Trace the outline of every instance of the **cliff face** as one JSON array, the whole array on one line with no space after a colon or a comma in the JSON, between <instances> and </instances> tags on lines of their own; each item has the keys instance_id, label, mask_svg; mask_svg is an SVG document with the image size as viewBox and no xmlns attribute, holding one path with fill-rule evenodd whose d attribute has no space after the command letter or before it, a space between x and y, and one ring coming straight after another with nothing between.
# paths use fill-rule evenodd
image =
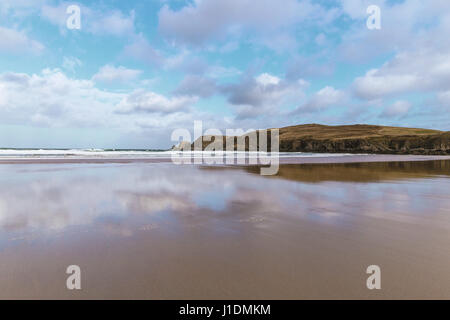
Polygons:
<instances>
[{"instance_id":1,"label":"cliff face","mask_svg":"<svg viewBox=\"0 0 450 320\"><path fill-rule=\"evenodd\" d=\"M367 153L390 154L412 154L435 155L445 155L450 154L450 132L444 132L435 130L367 125L333 126L328 126L313 124L280 128L280 152L307 152L330 153ZM232 138L236 149L237 145L235 137L220 137L223 141L225 151L225 141ZM210 137L207 142L203 141L203 149L210 144ZM246 147L248 150L248 141Z\"/></svg>"},{"instance_id":2,"label":"cliff face","mask_svg":"<svg viewBox=\"0 0 450 320\"><path fill-rule=\"evenodd\" d=\"M280 151L285 152L319 152L342 153L373 153L396 154L422 154L427 155L446 154L450 154L450 132L444 132L433 130L410 128L388 127L364 125L342 126L305 125L284 128L280 129Z\"/></svg>"},{"instance_id":3,"label":"cliff face","mask_svg":"<svg viewBox=\"0 0 450 320\"><path fill-rule=\"evenodd\" d=\"M280 140L280 152L318 152L341 153L363 153L406 154L443 155L450 154L450 134L441 134L436 136L420 137L405 136L389 137L389 136L377 138L347 138L336 140L326 139L322 140L311 138Z\"/></svg>"}]
</instances>

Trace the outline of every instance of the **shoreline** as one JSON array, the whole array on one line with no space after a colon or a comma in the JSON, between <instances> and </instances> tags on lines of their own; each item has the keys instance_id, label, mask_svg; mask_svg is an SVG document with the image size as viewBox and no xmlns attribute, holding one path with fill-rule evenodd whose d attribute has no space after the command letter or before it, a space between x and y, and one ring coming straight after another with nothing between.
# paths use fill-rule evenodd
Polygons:
<instances>
[{"instance_id":1,"label":"shoreline","mask_svg":"<svg viewBox=\"0 0 450 320\"><path fill-rule=\"evenodd\" d=\"M328 154L325 156L285 156L279 158L279 164L318 164L331 163L356 163L379 162L400 162L423 161L450 160L450 156L441 155L387 155L383 154L361 155L347 155L335 156ZM171 163L173 160L169 157L165 158L161 157L155 158L141 158L137 157L111 158L61 157L47 158L43 157L23 158L0 158L0 165L5 164L118 164L141 163ZM215 165L256 165L254 164L228 164L224 162L223 164L212 164ZM186 164L196 164L191 156L191 163L183 163ZM203 159L212 159L210 156ZM185 161L189 161L188 156ZM207 163L199 163L202 165Z\"/></svg>"}]
</instances>

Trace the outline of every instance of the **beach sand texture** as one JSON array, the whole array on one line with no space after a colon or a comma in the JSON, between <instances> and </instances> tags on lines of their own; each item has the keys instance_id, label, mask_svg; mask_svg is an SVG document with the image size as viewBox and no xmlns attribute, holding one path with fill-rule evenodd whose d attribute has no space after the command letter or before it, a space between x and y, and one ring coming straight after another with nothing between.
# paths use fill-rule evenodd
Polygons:
<instances>
[{"instance_id":1,"label":"beach sand texture","mask_svg":"<svg viewBox=\"0 0 450 320\"><path fill-rule=\"evenodd\" d=\"M360 163L282 164L278 176L270 177L259 176L257 168L250 166L177 166L167 162L151 163L147 161L99 161L65 160L28 162L8 160L0 165L0 298L5 299L242 299L402 299L407 298L450 299L450 160ZM66 290L66 267L73 264L81 266L82 291ZM366 289L366 268L370 265L380 265L382 274L382 290Z\"/></svg>"}]
</instances>

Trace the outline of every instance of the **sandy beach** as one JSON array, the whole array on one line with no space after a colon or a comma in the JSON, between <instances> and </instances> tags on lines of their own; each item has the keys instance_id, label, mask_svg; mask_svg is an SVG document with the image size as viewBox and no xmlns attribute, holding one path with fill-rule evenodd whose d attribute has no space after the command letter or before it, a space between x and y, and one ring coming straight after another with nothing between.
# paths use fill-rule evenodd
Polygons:
<instances>
[{"instance_id":1,"label":"sandy beach","mask_svg":"<svg viewBox=\"0 0 450 320\"><path fill-rule=\"evenodd\" d=\"M0 160L0 298L5 299L348 299L450 299L450 236L450 162L447 157L383 156L355 156L320 159L306 158L280 166L279 175L272 177L261 176L250 166L177 166L163 160L133 159L52 159ZM82 291L68 291L65 286L67 265L80 265L82 276ZM382 290L368 290L366 268L374 263L382 269Z\"/></svg>"},{"instance_id":2,"label":"sandy beach","mask_svg":"<svg viewBox=\"0 0 450 320\"><path fill-rule=\"evenodd\" d=\"M279 157L280 164L335 163L381 162L399 162L422 161L445 160L450 160L450 156L430 155L394 155L372 154L350 155L352 154L339 155L327 154L327 156L322 156L318 154L313 155L307 157L303 156L292 156L286 155ZM172 162L170 154L156 157L136 157L130 156L116 157L112 156L94 157L81 157L77 156L55 157L0 157L0 164L58 164L97 163L102 164L114 163L118 164L123 163L167 163ZM212 159L212 157L204 156L203 160ZM186 159L194 159L194 157L186 157ZM248 162L248 156L245 161ZM222 159L220 157L215 159Z\"/></svg>"}]
</instances>

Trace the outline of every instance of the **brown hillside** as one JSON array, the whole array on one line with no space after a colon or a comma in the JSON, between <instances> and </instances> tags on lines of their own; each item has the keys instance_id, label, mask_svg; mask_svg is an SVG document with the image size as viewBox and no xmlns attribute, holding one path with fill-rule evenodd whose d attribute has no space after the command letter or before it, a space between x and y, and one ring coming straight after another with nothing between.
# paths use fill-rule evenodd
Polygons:
<instances>
[{"instance_id":1,"label":"brown hillside","mask_svg":"<svg viewBox=\"0 0 450 320\"><path fill-rule=\"evenodd\" d=\"M371 125L356 125L330 126L315 124L305 124L280 128L280 152L316 152L339 153L373 153L396 154L450 154L450 132L446 132L435 130L415 128L392 127ZM225 148L225 141L229 139L234 139L235 150L238 146L236 137L221 137ZM214 139L203 142L203 148L209 145ZM248 140L246 143L246 150L248 150Z\"/></svg>"}]
</instances>

